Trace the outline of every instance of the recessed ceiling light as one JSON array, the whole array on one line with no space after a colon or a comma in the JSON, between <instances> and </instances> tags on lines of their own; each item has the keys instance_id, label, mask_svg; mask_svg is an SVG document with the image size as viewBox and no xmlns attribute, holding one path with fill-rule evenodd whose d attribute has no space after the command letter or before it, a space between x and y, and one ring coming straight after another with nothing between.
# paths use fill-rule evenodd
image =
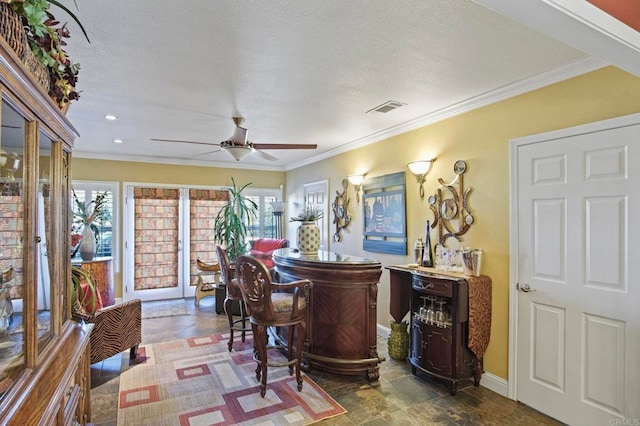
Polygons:
<instances>
[{"instance_id":1,"label":"recessed ceiling light","mask_svg":"<svg viewBox=\"0 0 640 426\"><path fill-rule=\"evenodd\" d=\"M104 118L108 120L115 120L118 118L114 115L105 115Z\"/></svg>"},{"instance_id":2,"label":"recessed ceiling light","mask_svg":"<svg viewBox=\"0 0 640 426\"><path fill-rule=\"evenodd\" d=\"M114 139L113 142L116 143L120 144L123 143L123 140L119 139Z\"/></svg>"}]
</instances>

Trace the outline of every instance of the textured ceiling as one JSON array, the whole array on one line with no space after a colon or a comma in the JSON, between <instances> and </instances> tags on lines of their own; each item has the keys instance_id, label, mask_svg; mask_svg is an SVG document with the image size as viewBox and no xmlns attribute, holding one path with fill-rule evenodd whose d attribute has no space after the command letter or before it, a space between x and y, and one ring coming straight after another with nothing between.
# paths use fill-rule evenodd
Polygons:
<instances>
[{"instance_id":1,"label":"textured ceiling","mask_svg":"<svg viewBox=\"0 0 640 426\"><path fill-rule=\"evenodd\" d=\"M471 1L453 0L248 1L228 0L192 0L180 2L166 0L104 1L80 1L77 14L91 37L90 45L71 21L72 38L66 51L82 66L79 80L80 100L72 105L67 116L82 135L76 141L75 156L283 170L355 146L437 112L586 58L585 54L506 18ZM215 148L197 145L156 142L151 138L175 139L217 143L233 135L232 116L245 116L250 141L261 143L318 143L318 150L268 150L281 160L272 163L252 154L239 164L224 152L200 155ZM389 99L408 104L386 114L365 112ZM116 114L118 121L105 121L104 114ZM53 9L57 18L65 19L63 12ZM113 144L114 139L123 139L123 144Z\"/></svg>"}]
</instances>

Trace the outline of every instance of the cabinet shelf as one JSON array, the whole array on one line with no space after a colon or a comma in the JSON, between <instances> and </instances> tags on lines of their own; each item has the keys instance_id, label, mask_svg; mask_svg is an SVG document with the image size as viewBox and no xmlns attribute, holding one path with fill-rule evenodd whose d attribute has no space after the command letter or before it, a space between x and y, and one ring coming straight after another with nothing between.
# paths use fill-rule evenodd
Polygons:
<instances>
[{"instance_id":1,"label":"cabinet shelf","mask_svg":"<svg viewBox=\"0 0 640 426\"><path fill-rule=\"evenodd\" d=\"M452 326L452 322L448 321L443 324L435 321L429 321L421 317L418 313L414 312L413 316L414 320L420 323L429 325L440 328L451 328Z\"/></svg>"}]
</instances>

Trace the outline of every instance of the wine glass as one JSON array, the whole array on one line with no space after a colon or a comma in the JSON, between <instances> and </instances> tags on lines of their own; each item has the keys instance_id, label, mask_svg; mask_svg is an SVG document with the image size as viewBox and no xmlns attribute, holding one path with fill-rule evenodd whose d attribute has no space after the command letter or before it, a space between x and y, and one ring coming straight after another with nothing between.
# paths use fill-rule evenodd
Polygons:
<instances>
[{"instance_id":1,"label":"wine glass","mask_svg":"<svg viewBox=\"0 0 640 426\"><path fill-rule=\"evenodd\" d=\"M448 313L445 309L445 305L447 302L447 300L443 298L441 299L439 298L436 302L439 306L438 310L436 312L436 322L439 327L446 327L448 319Z\"/></svg>"},{"instance_id":2,"label":"wine glass","mask_svg":"<svg viewBox=\"0 0 640 426\"><path fill-rule=\"evenodd\" d=\"M430 305L426 312L427 322L432 324L435 323L436 319L436 313L434 303L437 298L434 296L427 296L427 298L430 302Z\"/></svg>"},{"instance_id":3,"label":"wine glass","mask_svg":"<svg viewBox=\"0 0 640 426\"><path fill-rule=\"evenodd\" d=\"M419 316L422 321L426 323L428 315L428 310L426 304L428 297L426 296L420 296L423 300L423 304L424 305L419 308Z\"/></svg>"}]
</instances>

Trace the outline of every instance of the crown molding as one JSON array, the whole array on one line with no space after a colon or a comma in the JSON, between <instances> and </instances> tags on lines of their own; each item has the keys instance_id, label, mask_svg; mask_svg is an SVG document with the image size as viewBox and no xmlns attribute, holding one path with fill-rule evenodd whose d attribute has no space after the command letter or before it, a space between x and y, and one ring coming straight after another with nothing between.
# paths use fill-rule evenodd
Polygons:
<instances>
[{"instance_id":1,"label":"crown molding","mask_svg":"<svg viewBox=\"0 0 640 426\"><path fill-rule=\"evenodd\" d=\"M226 162L215 162L184 159L171 159L163 157L128 155L106 154L73 150L73 158L81 158L102 160L147 163L152 163L180 165L222 168L248 170L271 171L283 172L286 171L284 167L269 166L265 166L253 164L249 164Z\"/></svg>"},{"instance_id":2,"label":"crown molding","mask_svg":"<svg viewBox=\"0 0 640 426\"><path fill-rule=\"evenodd\" d=\"M470 111L565 80L574 77L593 71L608 65L608 63L592 57L586 57L581 59L533 77L521 80L473 97L390 128L356 140L348 142L337 148L309 158L305 160L287 165L285 169L287 171L311 164L352 150L372 144L397 135L429 125Z\"/></svg>"}]
</instances>

